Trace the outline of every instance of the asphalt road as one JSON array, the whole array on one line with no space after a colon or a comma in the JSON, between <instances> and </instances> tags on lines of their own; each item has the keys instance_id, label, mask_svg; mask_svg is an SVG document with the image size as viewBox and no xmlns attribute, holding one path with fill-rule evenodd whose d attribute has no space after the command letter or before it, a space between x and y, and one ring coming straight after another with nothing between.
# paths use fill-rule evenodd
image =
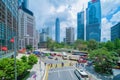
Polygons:
<instances>
[{"instance_id":1,"label":"asphalt road","mask_svg":"<svg viewBox=\"0 0 120 80\"><path fill-rule=\"evenodd\" d=\"M79 80L75 74L74 73L75 68L73 67L62 67L64 68L60 68L50 69L48 75L48 80Z\"/></svg>"}]
</instances>

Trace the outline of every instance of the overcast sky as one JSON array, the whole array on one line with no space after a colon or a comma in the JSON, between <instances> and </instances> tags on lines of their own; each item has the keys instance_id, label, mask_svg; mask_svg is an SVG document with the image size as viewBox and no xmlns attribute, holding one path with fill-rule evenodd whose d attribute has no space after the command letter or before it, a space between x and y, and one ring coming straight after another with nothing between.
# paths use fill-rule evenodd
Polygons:
<instances>
[{"instance_id":1,"label":"overcast sky","mask_svg":"<svg viewBox=\"0 0 120 80\"><path fill-rule=\"evenodd\" d=\"M61 31L60 30L61 42L65 36L65 28L68 27L74 27L75 29L75 33L76 31L75 35L77 34L76 30L77 26L77 13L81 11L82 9L83 11L83 5L85 9L87 6L88 1L91 1L89 0L29 0L29 9L32 10L35 16L36 20L36 27L37 29L41 29L45 27L51 27L52 38L55 39L55 18L57 17L61 18L60 19L61 24L60 22L61 27L60 25ZM102 24L101 29L102 27L102 33L101 31L102 36L101 40L103 40L103 38L106 38L108 41L110 38L110 27L114 25L118 22L120 21L120 0L101 0L102 16Z\"/></svg>"}]
</instances>

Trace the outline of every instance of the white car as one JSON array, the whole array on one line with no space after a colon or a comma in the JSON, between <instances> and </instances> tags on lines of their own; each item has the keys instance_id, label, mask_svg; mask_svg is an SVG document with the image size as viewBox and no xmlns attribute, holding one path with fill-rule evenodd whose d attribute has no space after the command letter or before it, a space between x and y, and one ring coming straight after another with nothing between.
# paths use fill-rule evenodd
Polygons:
<instances>
[{"instance_id":1,"label":"white car","mask_svg":"<svg viewBox=\"0 0 120 80\"><path fill-rule=\"evenodd\" d=\"M89 80L89 76L88 75L85 71L81 69L79 71L77 68L78 73L79 72L81 79L82 80Z\"/></svg>"}]
</instances>

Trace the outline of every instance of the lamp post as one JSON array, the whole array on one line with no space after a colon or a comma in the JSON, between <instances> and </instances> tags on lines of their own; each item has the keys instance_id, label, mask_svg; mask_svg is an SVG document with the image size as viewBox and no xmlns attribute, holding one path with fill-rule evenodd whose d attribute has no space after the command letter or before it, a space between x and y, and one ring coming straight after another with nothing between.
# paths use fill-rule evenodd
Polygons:
<instances>
[{"instance_id":1,"label":"lamp post","mask_svg":"<svg viewBox=\"0 0 120 80\"><path fill-rule=\"evenodd\" d=\"M14 43L14 64L15 72L14 70L15 76L15 80L17 80L17 72L16 59L17 50L16 47L17 47L16 42L17 44L16 39L17 41L16 37L13 38L9 41L12 43Z\"/></svg>"},{"instance_id":2,"label":"lamp post","mask_svg":"<svg viewBox=\"0 0 120 80\"><path fill-rule=\"evenodd\" d=\"M17 51L16 46L17 48L16 41L16 37L14 37L14 60L15 72L15 80L17 80L17 72L16 59L16 55Z\"/></svg>"}]
</instances>

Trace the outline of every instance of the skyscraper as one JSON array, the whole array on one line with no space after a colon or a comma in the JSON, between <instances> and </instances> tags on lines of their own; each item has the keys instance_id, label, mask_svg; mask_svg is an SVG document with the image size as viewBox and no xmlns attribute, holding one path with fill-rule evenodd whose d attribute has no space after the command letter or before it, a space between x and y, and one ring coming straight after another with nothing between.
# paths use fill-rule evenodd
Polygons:
<instances>
[{"instance_id":1,"label":"skyscraper","mask_svg":"<svg viewBox=\"0 0 120 80\"><path fill-rule=\"evenodd\" d=\"M100 41L101 39L101 5L100 0L93 0L88 3L88 8L86 10L86 40L95 39L93 40Z\"/></svg>"},{"instance_id":2,"label":"skyscraper","mask_svg":"<svg viewBox=\"0 0 120 80\"><path fill-rule=\"evenodd\" d=\"M31 45L35 48L36 48L35 37L36 37L35 30L35 18L33 12L26 8L25 7L23 2L22 4L22 8L19 9L19 49L26 48L27 45Z\"/></svg>"},{"instance_id":3,"label":"skyscraper","mask_svg":"<svg viewBox=\"0 0 120 80\"><path fill-rule=\"evenodd\" d=\"M7 1L9 0L0 0L0 58L3 58L3 56L6 57L11 57L9 56L14 55L13 49L13 45L10 41L10 39L14 37L14 36L18 36L18 4L17 0ZM5 47L7 48L6 50L8 51L4 51L2 50L4 46ZM8 53L10 54L7 54Z\"/></svg>"},{"instance_id":4,"label":"skyscraper","mask_svg":"<svg viewBox=\"0 0 120 80\"><path fill-rule=\"evenodd\" d=\"M75 36L74 32L74 28L73 27L70 27L66 28L66 41L64 41L68 44L70 44L74 43L74 36Z\"/></svg>"},{"instance_id":5,"label":"skyscraper","mask_svg":"<svg viewBox=\"0 0 120 80\"><path fill-rule=\"evenodd\" d=\"M56 26L55 33L55 38L56 42L60 43L60 22L59 18L56 18L55 28Z\"/></svg>"},{"instance_id":6,"label":"skyscraper","mask_svg":"<svg viewBox=\"0 0 120 80\"><path fill-rule=\"evenodd\" d=\"M28 8L28 0L23 0L24 6L26 8Z\"/></svg>"},{"instance_id":7,"label":"skyscraper","mask_svg":"<svg viewBox=\"0 0 120 80\"><path fill-rule=\"evenodd\" d=\"M22 0L18 0L18 6L20 7L22 4Z\"/></svg>"},{"instance_id":8,"label":"skyscraper","mask_svg":"<svg viewBox=\"0 0 120 80\"><path fill-rule=\"evenodd\" d=\"M113 41L118 38L120 39L120 21L119 23L115 25L112 27L111 28L111 41Z\"/></svg>"},{"instance_id":9,"label":"skyscraper","mask_svg":"<svg viewBox=\"0 0 120 80\"><path fill-rule=\"evenodd\" d=\"M80 12L77 14L77 39L81 39L84 40L84 11Z\"/></svg>"}]
</instances>

